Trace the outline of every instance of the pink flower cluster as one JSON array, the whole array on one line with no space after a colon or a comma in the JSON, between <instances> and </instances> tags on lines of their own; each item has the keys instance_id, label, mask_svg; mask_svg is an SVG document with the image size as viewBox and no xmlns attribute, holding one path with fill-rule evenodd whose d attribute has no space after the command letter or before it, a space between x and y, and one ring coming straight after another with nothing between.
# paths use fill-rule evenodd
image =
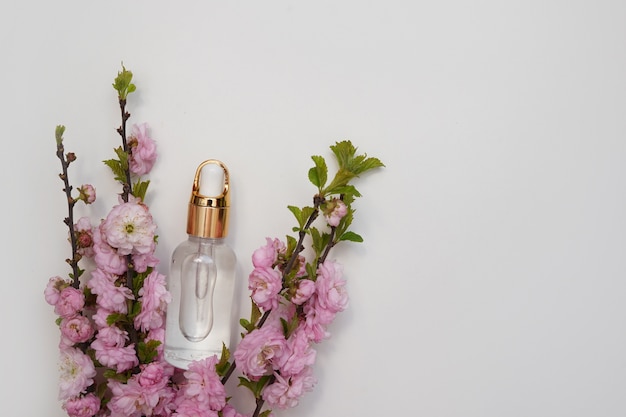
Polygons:
<instances>
[{"instance_id":1,"label":"pink flower cluster","mask_svg":"<svg viewBox=\"0 0 626 417\"><path fill-rule=\"evenodd\" d=\"M338 312L342 311L347 307L348 298L340 265L332 261L326 261L319 266L316 277L311 278L306 275L305 260L300 256L298 260L299 268L295 279L289 284L283 282L283 270L285 266L286 245L277 239L266 238L266 244L255 251L252 256L253 270L250 274L248 287L254 302L263 310L269 313L268 319L262 327L254 329L242 339L234 353L235 360L242 373L253 382L266 375L273 375L273 382L264 388L263 397L269 405L282 409L295 407L304 393L310 391L316 383L312 373L312 366L315 362L316 352L312 346L329 336L327 328ZM285 335L283 323L292 323L296 319L297 325L291 334Z\"/></svg>"},{"instance_id":2,"label":"pink flower cluster","mask_svg":"<svg viewBox=\"0 0 626 417\"><path fill-rule=\"evenodd\" d=\"M133 125L131 134L128 141L128 144L131 149L130 171L136 175L141 176L150 172L157 159L156 144L154 140L148 135L149 126L145 123L137 125Z\"/></svg>"},{"instance_id":3,"label":"pink flower cluster","mask_svg":"<svg viewBox=\"0 0 626 417\"><path fill-rule=\"evenodd\" d=\"M88 279L80 281L77 289L72 283L57 276L50 278L45 291L45 298L59 317L61 362L61 377L59 398L64 401L64 408L70 417L83 417L102 415L100 397L94 395L91 389L100 366L120 374L131 371L127 380L111 378L106 381L110 393L106 407L110 416L170 415L176 391L170 380L176 369L162 359L162 347L157 347L155 360L148 363L140 363L137 343L163 342L166 307L170 300L170 295L166 288L165 277L155 269L159 262L154 253L156 245L156 226L148 208L140 199L129 195L127 201L120 200L97 226L92 226L88 217L80 218L73 228L77 252L80 256L92 259L94 264ZM147 135L147 125L133 126L133 135L130 141L132 149L130 161L131 171L137 176L150 172L156 157L154 142ZM95 189L90 185L79 186L79 199L90 205L95 199ZM131 325L134 336L130 336L128 323L118 323L116 317L133 317ZM139 284L126 280L143 273ZM137 306L130 312L129 305ZM133 274L126 276L131 268Z\"/></svg>"},{"instance_id":4,"label":"pink flower cluster","mask_svg":"<svg viewBox=\"0 0 626 417\"><path fill-rule=\"evenodd\" d=\"M98 224L93 225L88 217L81 217L74 225L67 220L73 252L71 281L55 276L49 279L44 296L58 317L60 360L59 398L69 417L246 417L229 404L225 384L237 366L241 374L240 383L253 390L257 404L253 417L273 415L270 410L261 412L264 403L273 408L284 409L296 407L304 394L312 390L317 382L312 372L316 357L315 345L329 336L328 327L349 302L341 265L325 258L331 246L322 234L322 244L328 246L323 256L310 265L300 253L276 238L266 238L266 243L252 253L253 269L248 276L248 287L254 306L253 323L241 321L247 331L231 356L229 350L220 360L216 355L192 362L185 372L164 361L165 311L171 300L164 275L158 272L159 259L155 256L157 227L148 207L142 200L149 183L138 178L149 173L156 162L156 145L148 133L148 124L133 125L124 155L117 149L119 160L104 161L124 186L118 202ZM351 211L341 199L316 196L316 204L333 232L344 233L336 228ZM71 219L74 204L80 201L91 205L96 199L95 189L90 183L78 187L79 197L71 198L67 176L63 175ZM124 111L122 97L135 90L124 69L114 84ZM57 128L57 146L64 170L77 158L71 151L63 160L60 134L64 130ZM89 268L81 269L78 264L83 258L90 262ZM319 257L320 248L315 245L314 249Z\"/></svg>"}]
</instances>

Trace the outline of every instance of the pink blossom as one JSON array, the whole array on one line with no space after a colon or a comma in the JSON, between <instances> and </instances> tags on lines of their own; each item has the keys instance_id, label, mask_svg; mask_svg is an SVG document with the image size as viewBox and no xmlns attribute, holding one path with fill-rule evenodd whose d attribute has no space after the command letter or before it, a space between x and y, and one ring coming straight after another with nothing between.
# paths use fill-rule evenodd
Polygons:
<instances>
[{"instance_id":1,"label":"pink blossom","mask_svg":"<svg viewBox=\"0 0 626 417\"><path fill-rule=\"evenodd\" d=\"M256 268L272 268L277 260L279 252L284 252L286 248L284 244L276 238L272 239L266 236L266 245L263 246L257 249L253 252L252 259L253 266Z\"/></svg>"},{"instance_id":2,"label":"pink blossom","mask_svg":"<svg viewBox=\"0 0 626 417\"><path fill-rule=\"evenodd\" d=\"M55 306L58 302L60 298L60 294L63 289L68 287L72 284L69 281L65 280L58 276L54 276L49 279L48 283L44 292L45 299L48 304Z\"/></svg>"},{"instance_id":3,"label":"pink blossom","mask_svg":"<svg viewBox=\"0 0 626 417\"><path fill-rule=\"evenodd\" d=\"M269 316L264 325L264 327L273 327L282 332L283 328L282 321L290 322L293 318L296 313L296 305L292 303L282 302L275 308L270 312Z\"/></svg>"},{"instance_id":4,"label":"pink blossom","mask_svg":"<svg viewBox=\"0 0 626 417\"><path fill-rule=\"evenodd\" d=\"M114 313L114 312L101 307L97 307L95 312L91 317L97 329L98 328L102 328L110 326L107 322L108 317L112 314Z\"/></svg>"},{"instance_id":5,"label":"pink blossom","mask_svg":"<svg viewBox=\"0 0 626 417\"><path fill-rule=\"evenodd\" d=\"M316 351L312 349L308 336L304 330L301 328L295 331L287 341L285 352L281 357L279 364L280 375L289 376L300 374L305 368L313 365L316 358Z\"/></svg>"},{"instance_id":6,"label":"pink blossom","mask_svg":"<svg viewBox=\"0 0 626 417\"><path fill-rule=\"evenodd\" d=\"M88 340L93 336L94 330L88 318L81 315L77 315L70 318L63 318L60 324L61 335L65 339L72 345L78 343L86 342Z\"/></svg>"},{"instance_id":7,"label":"pink blossom","mask_svg":"<svg viewBox=\"0 0 626 417\"><path fill-rule=\"evenodd\" d=\"M315 291L315 282L311 280L307 279L301 279L298 284L298 286L295 295L291 299L292 302L297 305L301 305L309 299Z\"/></svg>"},{"instance_id":8,"label":"pink blossom","mask_svg":"<svg viewBox=\"0 0 626 417\"><path fill-rule=\"evenodd\" d=\"M232 405L228 404L226 404L224 408L222 410L222 417L248 417L244 414L242 414L238 412L237 411Z\"/></svg>"},{"instance_id":9,"label":"pink blossom","mask_svg":"<svg viewBox=\"0 0 626 417\"><path fill-rule=\"evenodd\" d=\"M270 310L278 306L278 297L279 293L282 289L282 277L279 271L266 267L257 267L249 274L249 283L248 287L252 292L251 297L256 304L261 308L265 310Z\"/></svg>"},{"instance_id":10,"label":"pink blossom","mask_svg":"<svg viewBox=\"0 0 626 417\"><path fill-rule=\"evenodd\" d=\"M139 374L135 374L125 384L115 381L110 381L109 386L113 394L108 406L113 415L127 416L158 415L164 411L167 415L166 405L174 399L175 393L172 388L168 386L169 378L171 375L162 364L154 362L147 365L143 365Z\"/></svg>"},{"instance_id":11,"label":"pink blossom","mask_svg":"<svg viewBox=\"0 0 626 417\"><path fill-rule=\"evenodd\" d=\"M117 276L106 272L100 269L96 269L92 272L92 276L87 285L91 290L92 293L97 295L96 302L98 306L112 312L127 313L127 301L134 298L132 292L128 287L121 285L116 285Z\"/></svg>"},{"instance_id":12,"label":"pink blossom","mask_svg":"<svg viewBox=\"0 0 626 417\"><path fill-rule=\"evenodd\" d=\"M120 275L126 272L128 268L126 258L109 245L104 238L102 231L102 224L98 227L94 228L92 236L94 244L93 247L95 264L101 269L108 273Z\"/></svg>"},{"instance_id":13,"label":"pink blossom","mask_svg":"<svg viewBox=\"0 0 626 417\"><path fill-rule=\"evenodd\" d=\"M96 199L96 193L95 189L92 185L88 184L85 184L80 187L77 188L78 192L79 190L79 195L78 199L83 201L87 204L92 204Z\"/></svg>"},{"instance_id":14,"label":"pink blossom","mask_svg":"<svg viewBox=\"0 0 626 417\"><path fill-rule=\"evenodd\" d=\"M348 211L347 207L344 202L339 199L333 199L327 206L328 211L325 212L325 217L329 225L334 227L338 226L341 219L346 215Z\"/></svg>"},{"instance_id":15,"label":"pink blossom","mask_svg":"<svg viewBox=\"0 0 626 417\"><path fill-rule=\"evenodd\" d=\"M64 403L62 407L67 413L69 417L91 417L95 415L100 409L100 399L93 394L91 393L84 396L69 399Z\"/></svg>"},{"instance_id":16,"label":"pink blossom","mask_svg":"<svg viewBox=\"0 0 626 417\"><path fill-rule=\"evenodd\" d=\"M101 228L101 232L105 241L121 255L153 253L155 247L155 236L156 226L150 213L146 205L136 201L130 201L114 206L102 224Z\"/></svg>"},{"instance_id":17,"label":"pink blossom","mask_svg":"<svg viewBox=\"0 0 626 417\"><path fill-rule=\"evenodd\" d=\"M165 312L168 304L171 300L171 296L166 287L165 277L154 269L144 281L143 286L139 291L141 306L141 311L136 317L134 322L136 327L144 331L163 326L164 322Z\"/></svg>"},{"instance_id":18,"label":"pink blossom","mask_svg":"<svg viewBox=\"0 0 626 417\"><path fill-rule=\"evenodd\" d=\"M316 292L318 296L318 303L321 308L330 312L335 313L342 311L348 306L348 296L345 287L346 282L342 278L342 269L340 265L332 261L326 261L318 267L318 275L316 283Z\"/></svg>"},{"instance_id":19,"label":"pink blossom","mask_svg":"<svg viewBox=\"0 0 626 417\"><path fill-rule=\"evenodd\" d=\"M148 364L141 365L141 371L137 376L137 380L142 387L150 387L159 389L166 386L168 384L169 378L174 372L173 367L166 363L156 362L152 362Z\"/></svg>"},{"instance_id":20,"label":"pink blossom","mask_svg":"<svg viewBox=\"0 0 626 417\"><path fill-rule=\"evenodd\" d=\"M275 382L265 388L262 395L269 405L281 409L293 408L297 406L303 394L312 390L316 382L315 378L313 377L311 368L305 368L300 374L289 377L285 377L277 373L274 374L276 378Z\"/></svg>"},{"instance_id":21,"label":"pink blossom","mask_svg":"<svg viewBox=\"0 0 626 417\"><path fill-rule=\"evenodd\" d=\"M256 380L277 366L284 351L286 342L281 330L272 326L265 326L259 329L255 329L241 340L235 351L234 356L238 366L250 379Z\"/></svg>"},{"instance_id":22,"label":"pink blossom","mask_svg":"<svg viewBox=\"0 0 626 417\"><path fill-rule=\"evenodd\" d=\"M132 132L129 138L128 144L131 150L129 167L131 172L139 176L147 174L152 168L157 158L156 143L148 134L148 123L142 123L138 125L136 124L132 126Z\"/></svg>"},{"instance_id":23,"label":"pink blossom","mask_svg":"<svg viewBox=\"0 0 626 417\"><path fill-rule=\"evenodd\" d=\"M155 268L161 261L152 253L147 253L145 254L136 254L132 256L133 264L135 271L142 273L146 271L150 267Z\"/></svg>"},{"instance_id":24,"label":"pink blossom","mask_svg":"<svg viewBox=\"0 0 626 417\"><path fill-rule=\"evenodd\" d=\"M143 414L143 410L146 409L149 411L150 407L146 404L146 400L142 395L141 389L135 380L129 380L126 384L109 378L108 385L112 393L112 397L107 404L108 409L111 411L111 417L139 417Z\"/></svg>"},{"instance_id":25,"label":"pink blossom","mask_svg":"<svg viewBox=\"0 0 626 417\"><path fill-rule=\"evenodd\" d=\"M327 332L325 324L330 322L334 316L334 314L329 315L327 312L319 308L317 301L317 295L314 294L308 302L304 304L303 308L305 315L305 321L302 325L309 339L317 343L326 338L329 337L329 333Z\"/></svg>"},{"instance_id":26,"label":"pink blossom","mask_svg":"<svg viewBox=\"0 0 626 417\"><path fill-rule=\"evenodd\" d=\"M77 252L83 256L90 258L94 257L93 245L92 228L91 223L88 217L81 217L75 225L74 223L74 230L76 241L77 248Z\"/></svg>"},{"instance_id":27,"label":"pink blossom","mask_svg":"<svg viewBox=\"0 0 626 417\"><path fill-rule=\"evenodd\" d=\"M60 373L59 396L59 400L66 400L70 398L75 397L84 392L89 386L93 384L93 379L96 375L95 367L92 361L88 356L78 349L74 348L68 348L60 350Z\"/></svg>"},{"instance_id":28,"label":"pink blossom","mask_svg":"<svg viewBox=\"0 0 626 417\"><path fill-rule=\"evenodd\" d=\"M183 398L177 405L175 411L172 415L172 417L219 417L218 412L210 409L207 409L205 405L201 403L194 398Z\"/></svg>"},{"instance_id":29,"label":"pink blossom","mask_svg":"<svg viewBox=\"0 0 626 417\"><path fill-rule=\"evenodd\" d=\"M226 395L225 388L215 370L215 366L218 360L216 354L204 359L192 362L189 366L189 370L184 373L185 377L187 378L187 382L183 388L185 397L193 399L206 408L217 411L221 410L226 403Z\"/></svg>"},{"instance_id":30,"label":"pink blossom","mask_svg":"<svg viewBox=\"0 0 626 417\"><path fill-rule=\"evenodd\" d=\"M138 364L138 359L135 352L134 344L124 346L128 339L128 333L114 326L102 328L97 334L96 338L90 345L94 349L96 359L105 366L113 368L119 373L132 368Z\"/></svg>"},{"instance_id":31,"label":"pink blossom","mask_svg":"<svg viewBox=\"0 0 626 417\"><path fill-rule=\"evenodd\" d=\"M68 318L75 315L84 307L85 301L85 297L83 292L73 287L66 287L60 291L59 298L55 306L55 313L64 318Z\"/></svg>"}]
</instances>

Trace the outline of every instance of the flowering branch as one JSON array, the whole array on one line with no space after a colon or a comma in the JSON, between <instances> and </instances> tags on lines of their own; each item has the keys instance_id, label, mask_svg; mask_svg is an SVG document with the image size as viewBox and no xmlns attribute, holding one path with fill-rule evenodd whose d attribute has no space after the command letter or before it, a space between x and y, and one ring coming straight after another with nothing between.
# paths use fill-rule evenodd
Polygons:
<instances>
[{"instance_id":1,"label":"flowering branch","mask_svg":"<svg viewBox=\"0 0 626 417\"><path fill-rule=\"evenodd\" d=\"M328 327L336 315L347 307L348 300L341 265L328 257L331 251L341 241L363 242L361 236L350 230L354 214L353 203L360 194L350 182L365 172L384 166L380 160L359 153L349 140L331 146L338 168L332 180L328 182L328 168L322 156L312 156L314 165L308 172L309 181L317 188L311 206L287 206L297 221L292 230L297 237L287 235L285 241L267 237L266 244L252 253L253 270L247 278L252 307L250 318L239 320L244 332L233 352L224 344L221 354L192 360L187 369L180 369L167 362L164 354L165 314L172 297L164 276L157 271L159 260L154 256L157 240L156 227L145 201L149 180L141 179L152 170L156 157L156 145L147 133L147 124L133 125L130 135L126 126L131 114L127 110L127 96L136 90L131 73L123 66L113 83L121 114L121 123L117 130L123 144L114 149L117 158L104 161L122 187L118 202L95 227L87 216L74 221L74 207L79 200L89 204L95 200L95 189L88 184L77 188L79 195L73 198L67 167L77 159L74 153L65 153L63 142L64 126L57 126L55 134L68 210L64 223L68 226L72 257L66 261L71 266L70 281L54 275L45 290L46 301L54 307L60 331L61 374L59 396L69 417L249 417L239 413L230 405L224 385L239 368L239 385L250 390L256 399L252 417L271 417L272 408L284 409L296 406L304 393L311 390L316 382L312 371L316 353L313 346L329 336ZM84 261L93 263L89 273L78 264Z\"/></svg>"},{"instance_id":2,"label":"flowering branch","mask_svg":"<svg viewBox=\"0 0 626 417\"><path fill-rule=\"evenodd\" d=\"M315 166L309 170L309 181L318 188L311 207L288 206L298 224L291 230L298 233L298 240L288 235L286 245L277 239L266 238L267 244L253 253L254 269L249 276L249 287L253 303L250 320L243 319L239 322L246 331L234 355L234 360L222 380L223 384L233 372L236 362L241 364L243 376L239 378L241 386L247 387L255 396L256 406L253 417L268 415L272 410L261 411L266 402L281 409L297 405L299 396L305 391L311 389L314 382L310 367L316 357L310 343L318 343L329 335L326 329L337 313L346 307L347 301L340 269L337 263L326 261L331 249L342 241L363 242L362 236L348 230L352 222L354 211L352 204L361 193L349 182L367 171L384 166L380 160L356 154L357 149L348 141L341 141L331 147L339 166L333 180L327 185L328 169L323 156L312 156ZM309 263L302 254L305 249L304 241L308 235L315 258ZM315 223L322 213L329 231L321 231Z\"/></svg>"},{"instance_id":3,"label":"flowering branch","mask_svg":"<svg viewBox=\"0 0 626 417\"><path fill-rule=\"evenodd\" d=\"M127 96L136 90L136 86L132 82L132 72L126 70L126 68L122 65L122 71L118 73L118 75L114 81L113 86L118 93L118 99L121 116L121 124L117 129L118 134L121 136L122 144L122 148L121 148L126 155L130 155L131 151L128 146L126 130L126 123L130 117L130 113L126 109ZM128 202L128 196L131 191L131 179L130 170L128 169L127 158L121 163L125 174L122 182L123 188L122 198L124 202ZM119 161L122 161L121 156ZM117 154L120 156L121 152Z\"/></svg>"}]
</instances>

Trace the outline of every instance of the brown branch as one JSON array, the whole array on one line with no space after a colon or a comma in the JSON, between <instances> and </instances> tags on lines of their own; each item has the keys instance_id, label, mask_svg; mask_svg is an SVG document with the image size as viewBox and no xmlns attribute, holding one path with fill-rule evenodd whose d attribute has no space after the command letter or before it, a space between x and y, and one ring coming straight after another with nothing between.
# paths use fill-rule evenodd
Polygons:
<instances>
[{"instance_id":1,"label":"brown branch","mask_svg":"<svg viewBox=\"0 0 626 417\"><path fill-rule=\"evenodd\" d=\"M130 113L126 111L126 99L119 98L119 103L122 121L120 126L117 131L121 137L122 143L122 147L124 151L128 156L128 161L130 161L131 151L128 146L127 135L127 130L126 125L127 121L130 117ZM124 202L128 202L129 195L131 192L131 180L130 171L127 166L125 172L126 176L123 186L122 199Z\"/></svg>"},{"instance_id":2,"label":"brown branch","mask_svg":"<svg viewBox=\"0 0 626 417\"><path fill-rule=\"evenodd\" d=\"M72 251L72 257L66 260L72 269L72 286L77 289L79 288L80 269L78 266L78 262L81 258L77 251L77 245L74 227L73 213L73 209L76 202L71 195L72 187L69 183L68 170L68 166L75 158L74 153L68 154L68 159L64 154L65 150L62 141L58 141L56 154L61 162L62 168L62 173L58 175L64 183L63 191L65 192L68 205L68 216L64 219L64 223L68 226Z\"/></svg>"}]
</instances>

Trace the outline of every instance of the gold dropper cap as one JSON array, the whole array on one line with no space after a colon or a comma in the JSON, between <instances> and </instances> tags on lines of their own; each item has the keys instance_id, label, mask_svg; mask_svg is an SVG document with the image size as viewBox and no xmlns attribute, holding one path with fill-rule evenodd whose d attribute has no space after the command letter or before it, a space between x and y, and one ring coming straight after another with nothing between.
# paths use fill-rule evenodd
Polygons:
<instances>
[{"instance_id":1,"label":"gold dropper cap","mask_svg":"<svg viewBox=\"0 0 626 417\"><path fill-rule=\"evenodd\" d=\"M229 185L229 173L227 168L220 160L210 159L203 162L198 166L194 179L190 201L188 207L187 233L191 235L203 238L222 238L227 236L230 204ZM217 195L203 195L203 181L209 181L213 179L203 178L203 168L211 164L220 167L223 171L223 187L221 192ZM205 177L210 170L206 168Z\"/></svg>"}]
</instances>

